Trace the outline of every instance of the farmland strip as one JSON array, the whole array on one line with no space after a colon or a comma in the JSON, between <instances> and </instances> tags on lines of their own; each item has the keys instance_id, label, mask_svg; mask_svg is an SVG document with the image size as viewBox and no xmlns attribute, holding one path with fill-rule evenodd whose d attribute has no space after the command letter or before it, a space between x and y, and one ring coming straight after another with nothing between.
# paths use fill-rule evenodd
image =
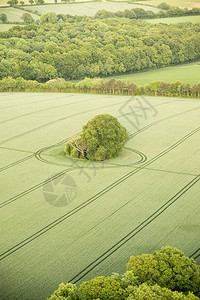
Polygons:
<instances>
[{"instance_id":1,"label":"farmland strip","mask_svg":"<svg viewBox=\"0 0 200 300\"><path fill-rule=\"evenodd\" d=\"M55 98L43 100L44 101L39 101L39 103L48 102L49 101L53 101L59 99L65 98L66 96L63 97ZM24 106L24 102L23 104L14 105L10 105L6 107L0 107L0 109L5 109L15 107ZM28 104L38 103L38 100L37 102L35 101L31 102L25 103ZM32 97L35 98L35 95ZM69 95L72 96L74 95Z\"/></svg>"},{"instance_id":2,"label":"farmland strip","mask_svg":"<svg viewBox=\"0 0 200 300\"><path fill-rule=\"evenodd\" d=\"M198 248L195 252L190 255L189 258L197 259L200 255L200 248Z\"/></svg>"},{"instance_id":3,"label":"farmland strip","mask_svg":"<svg viewBox=\"0 0 200 300\"><path fill-rule=\"evenodd\" d=\"M64 221L65 220L76 213L95 201L103 195L114 188L121 183L125 181L132 176L140 171L142 168L137 169L133 170L126 174L98 193L87 200L86 201L69 212L60 217L24 240L6 251L0 255L0 260L2 260L24 246L37 238ZM200 130L200 126L185 136L168 148L157 155L149 161L144 164L143 167L149 165L175 148L182 143L191 136ZM2 207L22 197L32 191L42 186L46 182L43 182L10 199L3 203L0 207ZM55 179L56 178L71 170L65 170L55 175ZM195 180L199 180L200 175L196 176L191 182L191 183ZM172 200L170 199L168 202Z\"/></svg>"},{"instance_id":4,"label":"farmland strip","mask_svg":"<svg viewBox=\"0 0 200 300\"><path fill-rule=\"evenodd\" d=\"M69 282L77 283L80 280L97 266L114 253L131 239L135 236L142 230L158 217L167 209L174 203L192 187L200 180L200 174L199 174L183 188L176 194L163 205L158 209L151 215L140 224L131 231L119 241L111 247L81 271L71 279L70 278Z\"/></svg>"},{"instance_id":5,"label":"farmland strip","mask_svg":"<svg viewBox=\"0 0 200 300\"><path fill-rule=\"evenodd\" d=\"M33 115L33 114L45 111L47 111L58 108L58 107L62 107L66 106L73 105L84 102L86 102L86 103L91 101L94 102L94 99L90 100L86 100L88 101L84 100L70 103L66 103L64 104L58 105L48 108L46 108L32 112L27 113L16 117L5 120L0 122L0 124L7 123L7 122L15 120L29 115ZM62 99L60 98L64 98L66 97L61 97L59 98L55 98L52 100ZM100 100L100 99L101 98L97 99Z\"/></svg>"},{"instance_id":6,"label":"farmland strip","mask_svg":"<svg viewBox=\"0 0 200 300\"><path fill-rule=\"evenodd\" d=\"M14 166L25 161L30 159L34 157L34 154L32 154L28 156L12 163L1 168L0 167L0 172L5 171L3 170L9 169L9 168Z\"/></svg>"},{"instance_id":7,"label":"farmland strip","mask_svg":"<svg viewBox=\"0 0 200 300\"><path fill-rule=\"evenodd\" d=\"M81 115L85 113L91 112L99 109L106 108L112 106L116 106L120 104L125 103L123 102L125 101L114 104L101 106L94 109L86 110L82 112L80 112L67 116L63 117L53 121L49 122L37 127L27 131L23 133L18 134L14 136L0 142L0 146L1 145L8 142L13 140L17 138L28 134L36 131L42 128L44 128L48 126L56 123L70 118L76 116Z\"/></svg>"}]
</instances>

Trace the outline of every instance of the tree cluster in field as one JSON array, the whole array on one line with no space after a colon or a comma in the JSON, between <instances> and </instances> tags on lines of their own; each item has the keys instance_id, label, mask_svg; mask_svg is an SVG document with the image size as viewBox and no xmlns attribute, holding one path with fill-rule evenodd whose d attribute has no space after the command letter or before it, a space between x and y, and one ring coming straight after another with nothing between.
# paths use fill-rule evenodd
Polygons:
<instances>
[{"instance_id":1,"label":"tree cluster in field","mask_svg":"<svg viewBox=\"0 0 200 300\"><path fill-rule=\"evenodd\" d=\"M99 18L100 19L118 17L122 18L135 19L146 19L163 18L172 17L189 16L200 15L200 8L194 8L190 9L186 8L182 9L178 7L174 6L170 6L164 3L160 4L162 5L158 5L159 8L162 8L162 10L155 12L151 10L145 10L141 8L126 9L123 11L112 12L104 10L100 10L95 14L95 18ZM169 7L164 9L163 11L164 7Z\"/></svg>"},{"instance_id":2,"label":"tree cluster in field","mask_svg":"<svg viewBox=\"0 0 200 300\"><path fill-rule=\"evenodd\" d=\"M120 80L111 79L106 81L99 78L87 78L77 83L68 82L61 78L51 80L45 83L39 83L36 81L29 80L25 80L21 78L14 79L11 77L0 80L0 92L61 92L72 93L70 92L79 93L97 93L101 94L124 95L137 95L158 96L181 97L189 97L200 98L200 82L191 86L190 84L184 84L179 81L177 81L170 83L162 81L153 81L143 86L139 86L132 82L128 79L124 81Z\"/></svg>"},{"instance_id":3,"label":"tree cluster in field","mask_svg":"<svg viewBox=\"0 0 200 300\"><path fill-rule=\"evenodd\" d=\"M0 79L10 76L14 78L22 77L27 80L35 80L39 82L45 82L54 78L63 78L67 80L89 77L100 77L127 73L131 73L143 70L148 70L185 62L190 62L200 58L200 24L185 23L181 23L177 25L156 24L152 24L139 20L133 20L122 18L95 19L91 17L81 16L57 15L54 13L49 13L41 16L40 21L43 25L31 24L23 27L15 26L8 31L0 33Z\"/></svg>"},{"instance_id":4,"label":"tree cluster in field","mask_svg":"<svg viewBox=\"0 0 200 300\"><path fill-rule=\"evenodd\" d=\"M194 260L188 258L179 250L175 248L167 246L168 247L162 247L160 251L156 251L152 254L145 254L138 256L131 256L127 266L127 271L122 275L115 273L108 277L102 276L94 278L81 284L79 290L75 284L68 283L66 284L60 284L59 288L47 300L63 300L67 299L76 300L89 300L93 299L104 300L111 300L115 299L128 300L147 300L145 299L158 300L164 299L167 300L198 300L200 295L200 268L196 264Z\"/></svg>"},{"instance_id":5,"label":"tree cluster in field","mask_svg":"<svg viewBox=\"0 0 200 300\"><path fill-rule=\"evenodd\" d=\"M113 158L117 156L119 152L121 152L123 147L128 140L129 136L126 128L121 125L116 118L108 114L99 114L92 119L85 125L83 126L83 130L78 139L71 140L67 142L65 150L65 154L73 158L87 159L91 161L103 161L107 159Z\"/></svg>"}]
</instances>

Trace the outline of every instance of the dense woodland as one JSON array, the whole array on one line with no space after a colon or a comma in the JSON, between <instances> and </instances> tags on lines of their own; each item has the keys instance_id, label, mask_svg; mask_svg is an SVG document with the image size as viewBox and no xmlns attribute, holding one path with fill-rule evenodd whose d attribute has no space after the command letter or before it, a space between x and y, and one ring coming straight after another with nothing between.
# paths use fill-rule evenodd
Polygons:
<instances>
[{"instance_id":1,"label":"dense woodland","mask_svg":"<svg viewBox=\"0 0 200 300\"><path fill-rule=\"evenodd\" d=\"M0 33L1 42L0 47L0 79L10 76L14 78L20 77L26 80L35 80L38 82L43 83L55 78L64 78L65 80L78 79L88 77L92 78L120 74L129 73L158 68L175 64L194 61L200 58L200 24L182 23L176 25L156 24L148 24L146 21L115 17L100 19L91 17L81 16L64 16L53 13L49 13L41 16L40 21L41 25L35 24L31 24L24 27L15 26L8 31Z\"/></svg>"}]
</instances>

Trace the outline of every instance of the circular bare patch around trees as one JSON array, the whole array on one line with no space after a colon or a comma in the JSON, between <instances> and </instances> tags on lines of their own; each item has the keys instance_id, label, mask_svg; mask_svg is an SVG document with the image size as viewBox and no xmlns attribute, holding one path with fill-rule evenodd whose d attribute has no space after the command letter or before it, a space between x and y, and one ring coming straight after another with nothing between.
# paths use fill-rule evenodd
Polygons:
<instances>
[{"instance_id":1,"label":"circular bare patch around trees","mask_svg":"<svg viewBox=\"0 0 200 300\"><path fill-rule=\"evenodd\" d=\"M99 114L92 119L85 125L83 126L83 130L79 138L68 141L65 148L65 154L73 158L85 159L93 161L101 161L112 158L116 157L121 150L125 144L129 139L129 135L125 127L122 126L116 118L109 114Z\"/></svg>"}]
</instances>

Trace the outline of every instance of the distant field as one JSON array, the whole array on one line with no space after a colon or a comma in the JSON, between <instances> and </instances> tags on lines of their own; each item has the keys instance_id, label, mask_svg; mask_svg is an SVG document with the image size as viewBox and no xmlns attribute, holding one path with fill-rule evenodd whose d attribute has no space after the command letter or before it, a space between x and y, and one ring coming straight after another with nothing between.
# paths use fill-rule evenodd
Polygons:
<instances>
[{"instance_id":1,"label":"distant field","mask_svg":"<svg viewBox=\"0 0 200 300\"><path fill-rule=\"evenodd\" d=\"M14 26L18 26L18 24L0 24L0 31L6 31L13 27ZM22 26L21 24L20 26Z\"/></svg>"},{"instance_id":2,"label":"distant field","mask_svg":"<svg viewBox=\"0 0 200 300\"><path fill-rule=\"evenodd\" d=\"M23 10L10 7L6 8L0 8L0 14L3 13L5 13L7 15L8 21L18 22L22 22L23 20L22 21L21 17L25 11L23 11ZM32 16L35 20L39 19L39 16L35 15L36 14L31 14Z\"/></svg>"},{"instance_id":3,"label":"distant field","mask_svg":"<svg viewBox=\"0 0 200 300\"><path fill-rule=\"evenodd\" d=\"M128 78L135 83L139 85L143 85L152 81L157 80L162 80L168 82L172 82L178 80L179 80L184 83L188 83L192 84L196 83L200 81L200 62L195 62L193 63L185 64L181 65L168 67L149 71L136 73L132 74L113 76L109 77L105 77L106 80L111 78L122 79L124 80Z\"/></svg>"},{"instance_id":4,"label":"distant field","mask_svg":"<svg viewBox=\"0 0 200 300\"><path fill-rule=\"evenodd\" d=\"M95 276L109 275L113 272L125 273L125 266L130 256L145 253L151 253L162 246L170 245L178 248L200 263L199 239L200 159L199 143L200 137L200 101L196 99L184 99L155 97L135 98L116 96L77 94L15 93L0 93L0 180L1 184L0 195L0 268L1 272L0 289L4 300L42 300L47 298L57 287L60 282L70 281L80 283ZM123 126L127 128L131 137L123 151L117 158L101 162L78 161L65 156L63 151L66 140L79 133L86 122L99 113L108 113L116 116ZM56 206L58 198L62 206Z\"/></svg>"},{"instance_id":5,"label":"distant field","mask_svg":"<svg viewBox=\"0 0 200 300\"><path fill-rule=\"evenodd\" d=\"M10 6L7 4L8 0L0 0L0 6L5 5L7 5ZM55 4L54 0L45 0L45 3L51 3ZM75 0L75 2L84 2L88 1L86 2L90 1L94 1L92 0ZM24 3L28 5L32 5L29 3L29 0L23 0ZM63 2L60 1L62 0L58 0L57 4L58 2L58 4ZM17 2L20 3L20 1Z\"/></svg>"},{"instance_id":6,"label":"distant field","mask_svg":"<svg viewBox=\"0 0 200 300\"><path fill-rule=\"evenodd\" d=\"M186 7L190 8L195 7L200 7L200 1L198 0L164 0L166 1L158 0L144 0L143 3L148 5L149 4L157 6L160 3L165 2L169 4L170 5L182 7ZM140 3L139 1L138 3Z\"/></svg>"},{"instance_id":7,"label":"distant field","mask_svg":"<svg viewBox=\"0 0 200 300\"><path fill-rule=\"evenodd\" d=\"M79 15L83 15L94 16L98 10L106 9L104 10L115 12L121 10L136 8L142 8L146 10L151 10L155 12L159 11L159 9L153 7L141 5L130 4L126 3L100 2L94 2L90 3L65 4L53 5L40 5L36 6L28 7L29 9L36 10L41 14L47 13L52 11L57 13L58 14L62 13L64 14Z\"/></svg>"},{"instance_id":8,"label":"distant field","mask_svg":"<svg viewBox=\"0 0 200 300\"><path fill-rule=\"evenodd\" d=\"M184 17L164 18L152 19L146 20L147 22L152 23L162 23L169 24L176 23L185 22L200 23L200 16L182 16Z\"/></svg>"}]
</instances>

